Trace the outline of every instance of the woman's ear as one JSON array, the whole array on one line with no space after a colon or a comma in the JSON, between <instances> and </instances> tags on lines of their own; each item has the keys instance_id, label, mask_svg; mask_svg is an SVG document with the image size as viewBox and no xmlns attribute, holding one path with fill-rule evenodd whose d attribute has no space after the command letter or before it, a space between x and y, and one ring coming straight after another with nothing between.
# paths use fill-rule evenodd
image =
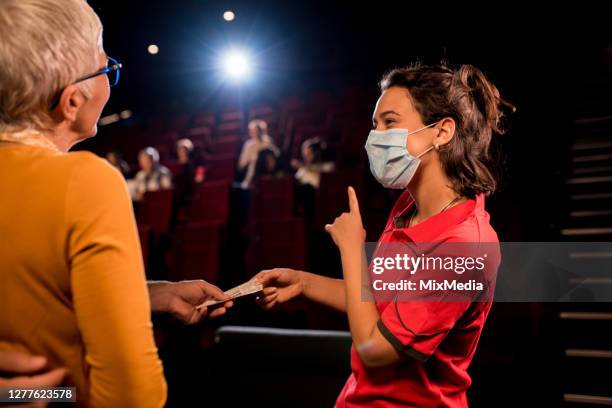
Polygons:
<instances>
[{"instance_id":1,"label":"woman's ear","mask_svg":"<svg viewBox=\"0 0 612 408\"><path fill-rule=\"evenodd\" d=\"M80 108L85 104L86 100L79 88L74 84L73 84L66 87L61 94L58 105L53 111L53 115L58 122L67 121L72 122L76 121Z\"/></svg>"},{"instance_id":2,"label":"woman's ear","mask_svg":"<svg viewBox=\"0 0 612 408\"><path fill-rule=\"evenodd\" d=\"M438 126L439 132L434 138L433 145L436 146L441 146L446 144L451 141L455 134L456 124L453 118L445 118L440 121Z\"/></svg>"}]
</instances>

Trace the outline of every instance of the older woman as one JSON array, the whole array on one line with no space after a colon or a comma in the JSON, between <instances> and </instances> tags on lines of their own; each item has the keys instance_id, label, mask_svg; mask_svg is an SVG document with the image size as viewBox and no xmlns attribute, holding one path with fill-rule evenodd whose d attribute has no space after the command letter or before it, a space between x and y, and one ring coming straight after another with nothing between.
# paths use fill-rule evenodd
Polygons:
<instances>
[{"instance_id":1,"label":"older woman","mask_svg":"<svg viewBox=\"0 0 612 408\"><path fill-rule=\"evenodd\" d=\"M140 168L134 179L129 181L130 193L134 201L141 201L147 191L155 191L168 189L172 188L172 175L169 169L160 164L160 159L159 152L153 147L147 147L139 152L138 156L138 160Z\"/></svg>"},{"instance_id":2,"label":"older woman","mask_svg":"<svg viewBox=\"0 0 612 408\"><path fill-rule=\"evenodd\" d=\"M67 153L71 146L96 134L96 123L109 95L109 77L113 83L120 65L106 55L102 47L100 19L84 0L3 0L0 4L0 206L0 235L4 243L0 247L0 347L5 353L23 352L45 356L48 370L64 367L68 370L63 385L77 386L77 403L82 406L116 407L121 406L162 407L166 399L166 385L153 337L150 316L151 309L171 311L191 322L200 318L190 304L200 301L204 294L219 291L204 286L204 282L177 284L151 284L149 301L138 237L129 196L121 174L104 160L88 152ZM60 379L54 378L49 384L56 384Z\"/></svg>"},{"instance_id":3,"label":"older woman","mask_svg":"<svg viewBox=\"0 0 612 408\"><path fill-rule=\"evenodd\" d=\"M242 188L246 189L250 188L255 174L256 166L259 154L262 150L267 149L272 150L277 157L279 154L279 150L274 144L272 139L268 134L268 128L266 122L259 119L251 121L248 126L248 138L245 142L242 147L237 166L239 170L245 172L243 180L240 184Z\"/></svg>"}]
</instances>

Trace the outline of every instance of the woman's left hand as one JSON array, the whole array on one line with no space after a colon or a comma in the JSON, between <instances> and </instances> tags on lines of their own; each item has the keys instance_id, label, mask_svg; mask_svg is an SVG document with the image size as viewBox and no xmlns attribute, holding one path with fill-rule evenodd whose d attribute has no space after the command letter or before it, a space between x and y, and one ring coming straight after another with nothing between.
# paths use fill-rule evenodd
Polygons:
<instances>
[{"instance_id":1,"label":"woman's left hand","mask_svg":"<svg viewBox=\"0 0 612 408\"><path fill-rule=\"evenodd\" d=\"M354 188L348 187L349 212L342 214L336 218L333 224L326 224L325 229L331 236L341 253L348 250L359 250L363 244L365 240L366 233L363 227L359 207L358 201Z\"/></svg>"}]
</instances>

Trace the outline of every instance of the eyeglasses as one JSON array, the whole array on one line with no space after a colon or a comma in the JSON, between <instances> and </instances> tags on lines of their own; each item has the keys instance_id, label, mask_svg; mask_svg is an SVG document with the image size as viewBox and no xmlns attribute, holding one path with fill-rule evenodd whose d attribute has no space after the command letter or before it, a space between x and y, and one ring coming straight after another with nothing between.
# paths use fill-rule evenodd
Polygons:
<instances>
[{"instance_id":1,"label":"eyeglasses","mask_svg":"<svg viewBox=\"0 0 612 408\"><path fill-rule=\"evenodd\" d=\"M98 71L88 75L82 77L76 80L73 84L76 84L82 82L100 75L108 75L109 81L110 86L113 87L117 85L119 81L122 64L116 60L108 56L108 61L106 67ZM53 110L58 105L63 89L56 94L50 105L50 110Z\"/></svg>"},{"instance_id":2,"label":"eyeglasses","mask_svg":"<svg viewBox=\"0 0 612 408\"><path fill-rule=\"evenodd\" d=\"M78 79L74 82L75 84L89 79L98 76L107 74L109 78L109 82L111 87L117 86L120 76L120 69L122 68L122 64L110 57L108 57L107 67L100 70L94 73L90 74Z\"/></svg>"}]
</instances>

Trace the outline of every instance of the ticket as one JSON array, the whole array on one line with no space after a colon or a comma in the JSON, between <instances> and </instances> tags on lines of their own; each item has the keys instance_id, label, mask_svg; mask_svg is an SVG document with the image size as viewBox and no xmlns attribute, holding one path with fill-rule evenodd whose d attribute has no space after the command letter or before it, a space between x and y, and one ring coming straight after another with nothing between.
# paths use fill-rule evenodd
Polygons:
<instances>
[{"instance_id":1,"label":"ticket","mask_svg":"<svg viewBox=\"0 0 612 408\"><path fill-rule=\"evenodd\" d=\"M263 290L263 286L255 280L251 280L240 285L226 291L224 293L229 296L230 300L260 292ZM199 310L204 307L208 307L223 303L228 300L222 300L210 299L195 307Z\"/></svg>"}]
</instances>

